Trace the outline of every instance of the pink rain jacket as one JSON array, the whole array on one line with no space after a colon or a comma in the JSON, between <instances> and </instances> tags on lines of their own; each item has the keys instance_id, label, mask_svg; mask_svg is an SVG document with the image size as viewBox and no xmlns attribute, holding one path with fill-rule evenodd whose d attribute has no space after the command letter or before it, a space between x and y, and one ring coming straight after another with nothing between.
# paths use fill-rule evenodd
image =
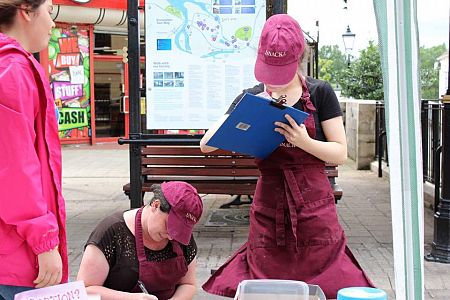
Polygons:
<instances>
[{"instance_id":1,"label":"pink rain jacket","mask_svg":"<svg viewBox=\"0 0 450 300\"><path fill-rule=\"evenodd\" d=\"M63 282L67 282L68 274L67 251L65 228L66 214L64 200L61 193L61 151L58 133L54 101L47 78L41 65L14 40L0 33L0 201L0 284L24 286L34 286L33 281L38 276L38 264L37 255L58 247L63 261Z\"/></svg>"}]
</instances>

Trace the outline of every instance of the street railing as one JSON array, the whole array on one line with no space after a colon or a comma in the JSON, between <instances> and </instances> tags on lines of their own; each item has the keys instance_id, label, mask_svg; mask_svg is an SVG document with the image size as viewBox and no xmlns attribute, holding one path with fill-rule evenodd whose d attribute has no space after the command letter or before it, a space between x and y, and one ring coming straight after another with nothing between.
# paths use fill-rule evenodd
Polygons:
<instances>
[{"instance_id":1,"label":"street railing","mask_svg":"<svg viewBox=\"0 0 450 300\"><path fill-rule=\"evenodd\" d=\"M441 100L421 100L421 118L422 140L423 170L423 180L435 184L440 184L440 178L435 178L440 176L440 171L441 167L440 162L440 148L442 137L442 120L443 104ZM376 127L375 156L379 164L379 177L382 177L381 168L383 161L388 164L389 160L388 156L386 132L385 112L384 101L378 101L376 105Z\"/></svg>"}]
</instances>

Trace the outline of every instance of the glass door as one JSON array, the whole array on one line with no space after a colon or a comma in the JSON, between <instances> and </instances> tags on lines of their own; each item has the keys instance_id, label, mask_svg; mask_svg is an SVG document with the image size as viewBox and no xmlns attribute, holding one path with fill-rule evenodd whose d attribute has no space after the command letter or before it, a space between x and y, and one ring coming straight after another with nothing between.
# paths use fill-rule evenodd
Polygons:
<instances>
[{"instance_id":1,"label":"glass door","mask_svg":"<svg viewBox=\"0 0 450 300\"><path fill-rule=\"evenodd\" d=\"M94 118L95 124L95 139L102 141L113 141L120 137L125 137L127 134L128 120L127 108L128 94L128 90L126 82L127 74L127 67L122 61L120 56L96 56L94 59L94 94L95 114Z\"/></svg>"}]
</instances>

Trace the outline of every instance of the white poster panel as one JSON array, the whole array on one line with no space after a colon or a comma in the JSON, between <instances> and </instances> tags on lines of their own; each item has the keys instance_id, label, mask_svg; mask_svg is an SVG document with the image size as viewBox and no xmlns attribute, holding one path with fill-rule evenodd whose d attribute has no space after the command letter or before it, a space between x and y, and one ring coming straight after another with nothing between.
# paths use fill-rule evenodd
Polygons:
<instances>
[{"instance_id":1,"label":"white poster panel","mask_svg":"<svg viewBox=\"0 0 450 300\"><path fill-rule=\"evenodd\" d=\"M244 89L257 84L253 71L260 34L266 18L266 0L147 0L145 4L146 70L146 97L147 129L207 129L225 113L231 103Z\"/></svg>"}]
</instances>

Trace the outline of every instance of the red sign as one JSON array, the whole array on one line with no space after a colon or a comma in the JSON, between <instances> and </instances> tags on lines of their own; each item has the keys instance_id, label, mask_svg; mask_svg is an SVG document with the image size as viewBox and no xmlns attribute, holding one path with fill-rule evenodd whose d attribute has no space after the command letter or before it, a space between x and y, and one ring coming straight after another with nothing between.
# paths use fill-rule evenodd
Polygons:
<instances>
[{"instance_id":1,"label":"red sign","mask_svg":"<svg viewBox=\"0 0 450 300\"><path fill-rule=\"evenodd\" d=\"M94 8L102 8L111 9L126 10L127 8L127 1L125 0L53 0L53 4L56 5L79 6ZM144 6L144 0L139 0L139 4L140 6Z\"/></svg>"},{"instance_id":2,"label":"red sign","mask_svg":"<svg viewBox=\"0 0 450 300\"><path fill-rule=\"evenodd\" d=\"M80 65L80 54L79 52L77 53L61 53L57 54L56 64L56 68L59 69L68 68L71 66L75 66Z\"/></svg>"},{"instance_id":3,"label":"red sign","mask_svg":"<svg viewBox=\"0 0 450 300\"><path fill-rule=\"evenodd\" d=\"M67 37L65 38L59 38L58 42L59 44L61 54L62 53L73 53L78 52L80 51L78 45L78 37Z\"/></svg>"}]
</instances>

